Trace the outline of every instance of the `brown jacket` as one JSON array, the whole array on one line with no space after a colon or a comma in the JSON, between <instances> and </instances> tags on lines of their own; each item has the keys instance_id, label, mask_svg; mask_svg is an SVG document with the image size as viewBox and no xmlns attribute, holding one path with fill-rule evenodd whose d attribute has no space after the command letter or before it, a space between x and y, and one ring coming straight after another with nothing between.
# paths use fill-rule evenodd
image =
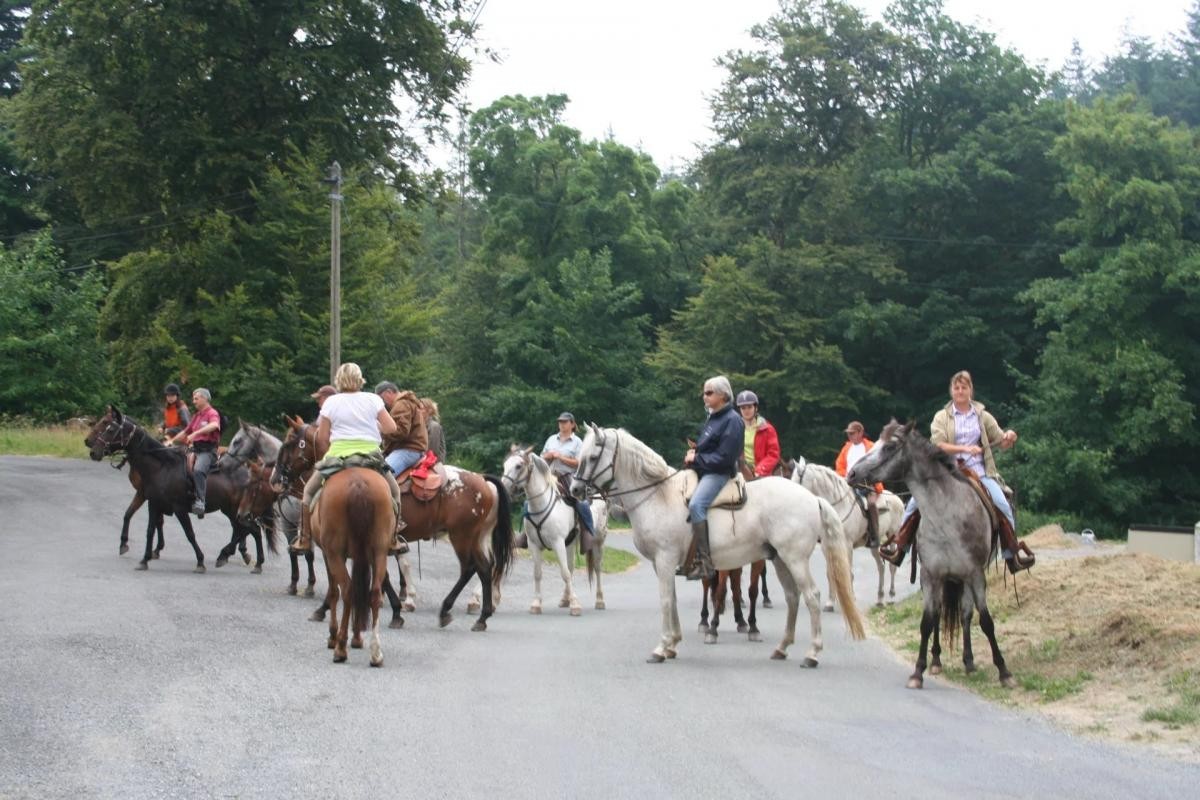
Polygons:
<instances>
[{"instance_id":1,"label":"brown jacket","mask_svg":"<svg viewBox=\"0 0 1200 800\"><path fill-rule=\"evenodd\" d=\"M396 432L384 436L383 449L384 454L401 449L413 450L423 453L428 449L428 436L423 411L416 395L411 391L403 391L397 397L390 410L390 414L396 424Z\"/></svg>"},{"instance_id":2,"label":"brown jacket","mask_svg":"<svg viewBox=\"0 0 1200 800\"><path fill-rule=\"evenodd\" d=\"M1000 480L991 445L1000 441L1004 433L991 413L986 411L982 403L972 401L972 405L978 415L982 437L980 443L982 449L986 476ZM936 414L931 424L931 440L933 444L955 443L954 409L952 401Z\"/></svg>"}]
</instances>

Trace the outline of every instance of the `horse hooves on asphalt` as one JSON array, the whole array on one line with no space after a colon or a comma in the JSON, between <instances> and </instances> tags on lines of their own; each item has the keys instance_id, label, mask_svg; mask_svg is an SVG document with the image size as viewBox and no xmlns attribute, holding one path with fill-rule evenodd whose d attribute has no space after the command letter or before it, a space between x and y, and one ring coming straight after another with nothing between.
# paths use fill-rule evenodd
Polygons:
<instances>
[{"instance_id":1,"label":"horse hooves on asphalt","mask_svg":"<svg viewBox=\"0 0 1200 800\"><path fill-rule=\"evenodd\" d=\"M388 627L391 629L399 629L404 627L405 621L402 617L397 616L393 618Z\"/></svg>"},{"instance_id":2,"label":"horse hooves on asphalt","mask_svg":"<svg viewBox=\"0 0 1200 800\"><path fill-rule=\"evenodd\" d=\"M478 621L472 626L471 630L474 632L482 632L487 630L487 626L486 622L482 621Z\"/></svg>"},{"instance_id":3,"label":"horse hooves on asphalt","mask_svg":"<svg viewBox=\"0 0 1200 800\"><path fill-rule=\"evenodd\" d=\"M314 622L321 622L325 621L325 614L322 610L317 610L310 615L308 619Z\"/></svg>"},{"instance_id":4,"label":"horse hooves on asphalt","mask_svg":"<svg viewBox=\"0 0 1200 800\"><path fill-rule=\"evenodd\" d=\"M939 664L935 664L930 667L930 674L935 675L940 675L942 672L942 666Z\"/></svg>"},{"instance_id":5,"label":"horse hooves on asphalt","mask_svg":"<svg viewBox=\"0 0 1200 800\"><path fill-rule=\"evenodd\" d=\"M350 641L350 647L354 649L363 649L363 642L361 638Z\"/></svg>"},{"instance_id":6,"label":"horse hooves on asphalt","mask_svg":"<svg viewBox=\"0 0 1200 800\"><path fill-rule=\"evenodd\" d=\"M443 614L439 617L439 627L444 627L448 626L451 622L453 618L451 614L447 613Z\"/></svg>"},{"instance_id":7,"label":"horse hooves on asphalt","mask_svg":"<svg viewBox=\"0 0 1200 800\"><path fill-rule=\"evenodd\" d=\"M748 641L753 642L762 642L762 637L759 631L751 631L748 635Z\"/></svg>"},{"instance_id":8,"label":"horse hooves on asphalt","mask_svg":"<svg viewBox=\"0 0 1200 800\"><path fill-rule=\"evenodd\" d=\"M818 667L818 662L816 659L809 657L805 657L801 664L802 667L805 668L814 669Z\"/></svg>"},{"instance_id":9,"label":"horse hooves on asphalt","mask_svg":"<svg viewBox=\"0 0 1200 800\"><path fill-rule=\"evenodd\" d=\"M662 663L666 660L664 656L656 653L652 653L646 660L647 663Z\"/></svg>"},{"instance_id":10,"label":"horse hooves on asphalt","mask_svg":"<svg viewBox=\"0 0 1200 800\"><path fill-rule=\"evenodd\" d=\"M378 668L383 666L383 660L381 656L378 660L372 659L369 666Z\"/></svg>"},{"instance_id":11,"label":"horse hooves on asphalt","mask_svg":"<svg viewBox=\"0 0 1200 800\"><path fill-rule=\"evenodd\" d=\"M606 606L605 601L601 600L597 600L594 607L597 610L605 610Z\"/></svg>"},{"instance_id":12,"label":"horse hooves on asphalt","mask_svg":"<svg viewBox=\"0 0 1200 800\"><path fill-rule=\"evenodd\" d=\"M206 572L206 568L203 564L199 564L193 569L193 573L202 574Z\"/></svg>"},{"instance_id":13,"label":"horse hooves on asphalt","mask_svg":"<svg viewBox=\"0 0 1200 800\"><path fill-rule=\"evenodd\" d=\"M335 652L333 659L334 663L344 663L348 660L348 655L344 653Z\"/></svg>"},{"instance_id":14,"label":"horse hooves on asphalt","mask_svg":"<svg viewBox=\"0 0 1200 800\"><path fill-rule=\"evenodd\" d=\"M571 607L569 613L571 617L577 617L581 616L581 607Z\"/></svg>"},{"instance_id":15,"label":"horse hooves on asphalt","mask_svg":"<svg viewBox=\"0 0 1200 800\"><path fill-rule=\"evenodd\" d=\"M701 622L697 628L697 632L706 634L709 630L709 626L705 622Z\"/></svg>"},{"instance_id":16,"label":"horse hooves on asphalt","mask_svg":"<svg viewBox=\"0 0 1200 800\"><path fill-rule=\"evenodd\" d=\"M911 676L906 683L906 688L913 689L923 689L923 678L916 676Z\"/></svg>"},{"instance_id":17,"label":"horse hooves on asphalt","mask_svg":"<svg viewBox=\"0 0 1200 800\"><path fill-rule=\"evenodd\" d=\"M243 551L242 556L245 565L249 565L253 562L249 554Z\"/></svg>"},{"instance_id":18,"label":"horse hooves on asphalt","mask_svg":"<svg viewBox=\"0 0 1200 800\"><path fill-rule=\"evenodd\" d=\"M744 623L739 623L737 626L737 633L746 633L750 630L748 624Z\"/></svg>"},{"instance_id":19,"label":"horse hooves on asphalt","mask_svg":"<svg viewBox=\"0 0 1200 800\"><path fill-rule=\"evenodd\" d=\"M676 651L672 649L668 649L665 654L668 660L675 659L677 655Z\"/></svg>"},{"instance_id":20,"label":"horse hooves on asphalt","mask_svg":"<svg viewBox=\"0 0 1200 800\"><path fill-rule=\"evenodd\" d=\"M704 644L716 644L718 641L718 635L710 632L705 634L704 639Z\"/></svg>"},{"instance_id":21,"label":"horse hooves on asphalt","mask_svg":"<svg viewBox=\"0 0 1200 800\"><path fill-rule=\"evenodd\" d=\"M148 563L145 561L140 561L134 569L138 571L143 571L148 570Z\"/></svg>"},{"instance_id":22,"label":"horse hooves on asphalt","mask_svg":"<svg viewBox=\"0 0 1200 800\"><path fill-rule=\"evenodd\" d=\"M542 610L541 606L531 606L528 613L535 615L542 615Z\"/></svg>"},{"instance_id":23,"label":"horse hooves on asphalt","mask_svg":"<svg viewBox=\"0 0 1200 800\"><path fill-rule=\"evenodd\" d=\"M306 597L311 597L315 596L315 591L311 583L304 591L302 596L308 598Z\"/></svg>"},{"instance_id":24,"label":"horse hooves on asphalt","mask_svg":"<svg viewBox=\"0 0 1200 800\"><path fill-rule=\"evenodd\" d=\"M126 544L122 544L119 549L119 555L125 555L129 550L129 546Z\"/></svg>"},{"instance_id":25,"label":"horse hooves on asphalt","mask_svg":"<svg viewBox=\"0 0 1200 800\"><path fill-rule=\"evenodd\" d=\"M160 551L158 550L154 550L151 556L151 559L156 560L160 559Z\"/></svg>"},{"instance_id":26,"label":"horse hooves on asphalt","mask_svg":"<svg viewBox=\"0 0 1200 800\"><path fill-rule=\"evenodd\" d=\"M227 564L228 558L223 555L217 558L214 565L218 568L221 568Z\"/></svg>"},{"instance_id":27,"label":"horse hooves on asphalt","mask_svg":"<svg viewBox=\"0 0 1200 800\"><path fill-rule=\"evenodd\" d=\"M787 654L781 650L777 649L772 653L771 658L773 660L786 660Z\"/></svg>"},{"instance_id":28,"label":"horse hooves on asphalt","mask_svg":"<svg viewBox=\"0 0 1200 800\"><path fill-rule=\"evenodd\" d=\"M262 569L261 565L257 565L251 570L251 574L262 574Z\"/></svg>"}]
</instances>

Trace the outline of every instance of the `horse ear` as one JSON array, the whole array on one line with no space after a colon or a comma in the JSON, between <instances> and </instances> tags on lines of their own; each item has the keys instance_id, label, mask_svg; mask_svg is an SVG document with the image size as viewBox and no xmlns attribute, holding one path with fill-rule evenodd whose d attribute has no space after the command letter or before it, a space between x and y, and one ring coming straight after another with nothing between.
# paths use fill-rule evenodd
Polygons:
<instances>
[{"instance_id":1,"label":"horse ear","mask_svg":"<svg viewBox=\"0 0 1200 800\"><path fill-rule=\"evenodd\" d=\"M123 415L115 404L110 404L109 408L114 421L119 423L123 420Z\"/></svg>"},{"instance_id":2,"label":"horse ear","mask_svg":"<svg viewBox=\"0 0 1200 800\"><path fill-rule=\"evenodd\" d=\"M525 456L533 455L535 450L534 446L530 446L523 451Z\"/></svg>"},{"instance_id":3,"label":"horse ear","mask_svg":"<svg viewBox=\"0 0 1200 800\"><path fill-rule=\"evenodd\" d=\"M298 430L303 428L305 424L302 418L298 415L293 417L292 422L293 426Z\"/></svg>"}]
</instances>

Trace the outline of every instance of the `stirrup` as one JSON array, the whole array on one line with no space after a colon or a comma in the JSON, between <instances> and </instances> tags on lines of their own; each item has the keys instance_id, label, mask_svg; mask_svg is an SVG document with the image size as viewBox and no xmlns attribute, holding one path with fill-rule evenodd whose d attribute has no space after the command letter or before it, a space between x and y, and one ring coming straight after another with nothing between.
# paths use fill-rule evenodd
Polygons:
<instances>
[{"instance_id":1,"label":"stirrup","mask_svg":"<svg viewBox=\"0 0 1200 800\"><path fill-rule=\"evenodd\" d=\"M1020 540L1017 544L1017 548L1012 557L1005 560L1011 573L1015 574L1020 571L1028 569L1034 565L1036 561L1036 556L1024 541Z\"/></svg>"},{"instance_id":2,"label":"stirrup","mask_svg":"<svg viewBox=\"0 0 1200 800\"><path fill-rule=\"evenodd\" d=\"M904 559L906 554L907 548L902 549L894 539L889 539L888 541L880 545L877 550L880 557L898 567L902 565Z\"/></svg>"}]
</instances>

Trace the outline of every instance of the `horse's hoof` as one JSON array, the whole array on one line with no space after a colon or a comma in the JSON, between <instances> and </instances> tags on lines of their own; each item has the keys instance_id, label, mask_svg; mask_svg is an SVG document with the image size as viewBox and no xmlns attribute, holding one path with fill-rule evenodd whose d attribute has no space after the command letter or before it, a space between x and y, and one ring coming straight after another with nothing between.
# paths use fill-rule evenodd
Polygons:
<instances>
[{"instance_id":1,"label":"horse's hoof","mask_svg":"<svg viewBox=\"0 0 1200 800\"><path fill-rule=\"evenodd\" d=\"M701 622L697 628L697 632L706 634L710 628L706 622Z\"/></svg>"},{"instance_id":2,"label":"horse's hoof","mask_svg":"<svg viewBox=\"0 0 1200 800\"><path fill-rule=\"evenodd\" d=\"M447 614L442 614L439 618L439 626L443 628L449 625L453 618L451 614L445 613Z\"/></svg>"},{"instance_id":3,"label":"horse's hoof","mask_svg":"<svg viewBox=\"0 0 1200 800\"><path fill-rule=\"evenodd\" d=\"M1017 687L1017 683L1012 675L1000 676L1000 682L1002 686L1008 689L1013 689Z\"/></svg>"},{"instance_id":4,"label":"horse's hoof","mask_svg":"<svg viewBox=\"0 0 1200 800\"><path fill-rule=\"evenodd\" d=\"M315 596L315 591L311 583L304 591L302 594L303 597L310 598Z\"/></svg>"},{"instance_id":5,"label":"horse's hoof","mask_svg":"<svg viewBox=\"0 0 1200 800\"><path fill-rule=\"evenodd\" d=\"M402 617L396 616L391 621L388 627L392 629L400 629L404 627L405 622Z\"/></svg>"},{"instance_id":6,"label":"horse's hoof","mask_svg":"<svg viewBox=\"0 0 1200 800\"><path fill-rule=\"evenodd\" d=\"M594 607L597 610L606 610L606 605L604 600L597 600Z\"/></svg>"},{"instance_id":7,"label":"horse's hoof","mask_svg":"<svg viewBox=\"0 0 1200 800\"><path fill-rule=\"evenodd\" d=\"M221 555L216 559L215 564L216 568L220 568L226 565L228 560L227 556Z\"/></svg>"},{"instance_id":8,"label":"horse's hoof","mask_svg":"<svg viewBox=\"0 0 1200 800\"><path fill-rule=\"evenodd\" d=\"M327 643L327 649L331 650L335 649L337 645L336 638L330 637Z\"/></svg>"},{"instance_id":9,"label":"horse's hoof","mask_svg":"<svg viewBox=\"0 0 1200 800\"><path fill-rule=\"evenodd\" d=\"M828 603L823 606L822 610L827 613L831 613L835 610L832 603Z\"/></svg>"},{"instance_id":10,"label":"horse's hoof","mask_svg":"<svg viewBox=\"0 0 1200 800\"><path fill-rule=\"evenodd\" d=\"M334 663L343 663L347 661L348 655L347 653L340 651L335 651L333 658Z\"/></svg>"},{"instance_id":11,"label":"horse's hoof","mask_svg":"<svg viewBox=\"0 0 1200 800\"><path fill-rule=\"evenodd\" d=\"M747 633L749 630L749 626L745 623L738 623L737 628L737 633Z\"/></svg>"},{"instance_id":12,"label":"horse's hoof","mask_svg":"<svg viewBox=\"0 0 1200 800\"><path fill-rule=\"evenodd\" d=\"M148 570L148 562L144 560L140 562L134 569L138 571L143 571Z\"/></svg>"},{"instance_id":13,"label":"horse's hoof","mask_svg":"<svg viewBox=\"0 0 1200 800\"><path fill-rule=\"evenodd\" d=\"M370 662L371 667L383 667L383 657L379 656L377 659L373 657Z\"/></svg>"},{"instance_id":14,"label":"horse's hoof","mask_svg":"<svg viewBox=\"0 0 1200 800\"><path fill-rule=\"evenodd\" d=\"M664 652L668 660L676 658L677 654L674 649L669 649Z\"/></svg>"},{"instance_id":15,"label":"horse's hoof","mask_svg":"<svg viewBox=\"0 0 1200 800\"><path fill-rule=\"evenodd\" d=\"M294 596L298 594L297 586L294 584L290 584L287 589L287 595Z\"/></svg>"},{"instance_id":16,"label":"horse's hoof","mask_svg":"<svg viewBox=\"0 0 1200 800\"><path fill-rule=\"evenodd\" d=\"M803 668L815 669L818 665L818 661L814 658L806 656L803 660L801 664Z\"/></svg>"},{"instance_id":17,"label":"horse's hoof","mask_svg":"<svg viewBox=\"0 0 1200 800\"><path fill-rule=\"evenodd\" d=\"M129 551L129 547L126 543L119 546L119 555L124 555Z\"/></svg>"},{"instance_id":18,"label":"horse's hoof","mask_svg":"<svg viewBox=\"0 0 1200 800\"><path fill-rule=\"evenodd\" d=\"M786 652L783 651L777 648L771 655L771 660L786 660L787 656Z\"/></svg>"},{"instance_id":19,"label":"horse's hoof","mask_svg":"<svg viewBox=\"0 0 1200 800\"><path fill-rule=\"evenodd\" d=\"M913 689L923 689L923 678L916 676L911 676L906 683L906 688Z\"/></svg>"},{"instance_id":20,"label":"horse's hoof","mask_svg":"<svg viewBox=\"0 0 1200 800\"><path fill-rule=\"evenodd\" d=\"M151 554L151 559L156 560L160 559L160 552L162 551L156 550Z\"/></svg>"},{"instance_id":21,"label":"horse's hoof","mask_svg":"<svg viewBox=\"0 0 1200 800\"><path fill-rule=\"evenodd\" d=\"M315 611L307 618L311 621L316 622L321 622L325 621L325 614L320 611Z\"/></svg>"},{"instance_id":22,"label":"horse's hoof","mask_svg":"<svg viewBox=\"0 0 1200 800\"><path fill-rule=\"evenodd\" d=\"M571 607L569 613L573 617L577 617L581 616L581 607Z\"/></svg>"},{"instance_id":23,"label":"horse's hoof","mask_svg":"<svg viewBox=\"0 0 1200 800\"><path fill-rule=\"evenodd\" d=\"M405 600L402 605L402 610L405 612L415 612L415 604L411 601Z\"/></svg>"},{"instance_id":24,"label":"horse's hoof","mask_svg":"<svg viewBox=\"0 0 1200 800\"><path fill-rule=\"evenodd\" d=\"M885 607L884 601L880 600L875 603L875 608L881 609Z\"/></svg>"},{"instance_id":25,"label":"horse's hoof","mask_svg":"<svg viewBox=\"0 0 1200 800\"><path fill-rule=\"evenodd\" d=\"M938 675L942 674L943 669L941 664L932 664L929 671L931 675Z\"/></svg>"},{"instance_id":26,"label":"horse's hoof","mask_svg":"<svg viewBox=\"0 0 1200 800\"><path fill-rule=\"evenodd\" d=\"M971 662L964 661L964 673L969 674L973 673L978 669L972 660Z\"/></svg>"},{"instance_id":27,"label":"horse's hoof","mask_svg":"<svg viewBox=\"0 0 1200 800\"><path fill-rule=\"evenodd\" d=\"M663 663L666 657L657 653L653 653L647 658L646 663Z\"/></svg>"},{"instance_id":28,"label":"horse's hoof","mask_svg":"<svg viewBox=\"0 0 1200 800\"><path fill-rule=\"evenodd\" d=\"M755 642L762 642L762 637L759 631L751 631L748 635L748 641Z\"/></svg>"},{"instance_id":29,"label":"horse's hoof","mask_svg":"<svg viewBox=\"0 0 1200 800\"><path fill-rule=\"evenodd\" d=\"M360 638L355 638L350 642L350 647L354 649L363 649L363 640Z\"/></svg>"},{"instance_id":30,"label":"horse's hoof","mask_svg":"<svg viewBox=\"0 0 1200 800\"><path fill-rule=\"evenodd\" d=\"M473 601L468 603L467 608L467 614L473 614L478 613L481 607L479 603Z\"/></svg>"},{"instance_id":31,"label":"horse's hoof","mask_svg":"<svg viewBox=\"0 0 1200 800\"><path fill-rule=\"evenodd\" d=\"M570 604L568 599L560 599L558 606L560 608L567 608Z\"/></svg>"},{"instance_id":32,"label":"horse's hoof","mask_svg":"<svg viewBox=\"0 0 1200 800\"><path fill-rule=\"evenodd\" d=\"M251 574L262 574L262 569L261 565L255 565L253 569L251 570Z\"/></svg>"},{"instance_id":33,"label":"horse's hoof","mask_svg":"<svg viewBox=\"0 0 1200 800\"><path fill-rule=\"evenodd\" d=\"M244 564L248 566L252 563L252 560L248 553L244 552L242 554Z\"/></svg>"},{"instance_id":34,"label":"horse's hoof","mask_svg":"<svg viewBox=\"0 0 1200 800\"><path fill-rule=\"evenodd\" d=\"M541 606L530 606L529 613L533 615L542 615L542 610Z\"/></svg>"},{"instance_id":35,"label":"horse's hoof","mask_svg":"<svg viewBox=\"0 0 1200 800\"><path fill-rule=\"evenodd\" d=\"M203 564L199 564L194 568L193 572L198 574L202 574L206 572L206 568Z\"/></svg>"},{"instance_id":36,"label":"horse's hoof","mask_svg":"<svg viewBox=\"0 0 1200 800\"><path fill-rule=\"evenodd\" d=\"M718 635L712 632L705 634L704 639L704 644L716 644L718 640Z\"/></svg>"},{"instance_id":37,"label":"horse's hoof","mask_svg":"<svg viewBox=\"0 0 1200 800\"><path fill-rule=\"evenodd\" d=\"M764 599L762 604L764 608L769 609L773 608L772 602L768 599Z\"/></svg>"},{"instance_id":38,"label":"horse's hoof","mask_svg":"<svg viewBox=\"0 0 1200 800\"><path fill-rule=\"evenodd\" d=\"M471 628L472 632L483 632L487 630L487 626L486 622L482 621L477 621Z\"/></svg>"}]
</instances>

